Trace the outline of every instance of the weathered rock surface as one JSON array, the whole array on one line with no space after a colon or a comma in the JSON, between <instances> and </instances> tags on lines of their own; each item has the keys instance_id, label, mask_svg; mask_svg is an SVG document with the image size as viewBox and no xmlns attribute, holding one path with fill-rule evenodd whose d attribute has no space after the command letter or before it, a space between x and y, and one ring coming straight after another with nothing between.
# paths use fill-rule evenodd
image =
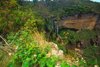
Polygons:
<instances>
[{"instance_id":1,"label":"weathered rock surface","mask_svg":"<svg viewBox=\"0 0 100 67\"><path fill-rule=\"evenodd\" d=\"M97 17L96 24L95 22L95 27L96 31L98 28L100 31L100 13Z\"/></svg>"},{"instance_id":2,"label":"weathered rock surface","mask_svg":"<svg viewBox=\"0 0 100 67\"><path fill-rule=\"evenodd\" d=\"M67 28L80 29L90 29L91 30L95 28L100 28L100 18L99 14L96 14L91 13L87 14L77 14L73 16L71 16L65 17L67 18L59 21L59 26L58 24L59 29L63 28Z\"/></svg>"},{"instance_id":3,"label":"weathered rock surface","mask_svg":"<svg viewBox=\"0 0 100 67\"><path fill-rule=\"evenodd\" d=\"M50 44L51 49L52 48L49 53L51 55L49 56L55 55L56 57L60 56L58 57L63 58L63 54L64 55L62 50L59 50L58 46L56 46L58 45L52 42L47 43Z\"/></svg>"},{"instance_id":4,"label":"weathered rock surface","mask_svg":"<svg viewBox=\"0 0 100 67\"><path fill-rule=\"evenodd\" d=\"M100 45L100 35L98 35L98 37L96 38L98 38L97 42L97 46Z\"/></svg>"}]
</instances>

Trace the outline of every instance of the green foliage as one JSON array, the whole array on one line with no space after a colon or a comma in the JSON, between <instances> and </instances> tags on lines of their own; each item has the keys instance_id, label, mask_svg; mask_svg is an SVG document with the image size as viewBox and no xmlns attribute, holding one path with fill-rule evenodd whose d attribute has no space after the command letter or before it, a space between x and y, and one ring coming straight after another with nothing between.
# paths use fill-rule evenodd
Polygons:
<instances>
[{"instance_id":1,"label":"green foliage","mask_svg":"<svg viewBox=\"0 0 100 67\"><path fill-rule=\"evenodd\" d=\"M9 63L11 57L4 51L0 48L0 66L7 67L7 66Z\"/></svg>"},{"instance_id":2,"label":"green foliage","mask_svg":"<svg viewBox=\"0 0 100 67\"><path fill-rule=\"evenodd\" d=\"M66 54L66 52L65 45L58 44L58 42L56 41L53 42L57 44L59 49L62 50L63 50L64 54Z\"/></svg>"},{"instance_id":3,"label":"green foliage","mask_svg":"<svg viewBox=\"0 0 100 67\"><path fill-rule=\"evenodd\" d=\"M6 34L13 33L21 29L21 27L22 29L24 25L25 28L29 28L30 30L34 30L38 29L39 31L43 31L44 25L44 21L41 17L37 17L36 13L26 6L25 7L27 7L27 10L23 9L25 10L20 10L23 8L25 8L23 7L18 5L16 1L14 0L10 0L12 1L6 1L8 2L3 1L5 2L2 1L2 3L6 3L1 6L3 7L0 7L0 12L1 10L0 14L0 18L1 16L0 21L0 28L1 26L0 31L1 33ZM15 8L18 7L17 9Z\"/></svg>"},{"instance_id":4,"label":"green foliage","mask_svg":"<svg viewBox=\"0 0 100 67\"><path fill-rule=\"evenodd\" d=\"M66 11L66 15L73 15L79 13L88 13L92 12L90 9L84 6L78 6L74 5L76 6L66 6L68 7L64 8L65 13Z\"/></svg>"},{"instance_id":5,"label":"green foliage","mask_svg":"<svg viewBox=\"0 0 100 67\"><path fill-rule=\"evenodd\" d=\"M26 8L26 5L29 5L29 7L32 7L30 8L38 14L38 16L42 16L44 18L49 18L54 17L56 21L57 20L61 20L60 19L64 17L62 16L75 15L73 14L87 13L94 13L92 12L97 13L99 13L100 12L99 7L100 4L91 2L89 1L87 2L86 0L85 2L80 0L75 0L71 1L73 0L69 1L71 0L65 1L67 0L63 0L61 1L57 1L53 2L55 1L51 2L50 1L48 2L44 2L40 4L39 2L34 2L36 3L32 2L34 3L30 2L25 2L24 5Z\"/></svg>"},{"instance_id":6,"label":"green foliage","mask_svg":"<svg viewBox=\"0 0 100 67\"><path fill-rule=\"evenodd\" d=\"M84 51L84 52L83 56L90 57L96 55L96 50L94 46L89 46L91 47L87 47Z\"/></svg>"},{"instance_id":7,"label":"green foliage","mask_svg":"<svg viewBox=\"0 0 100 67\"><path fill-rule=\"evenodd\" d=\"M87 63L88 67L89 66L99 65L100 67L100 56L99 58L100 54L99 55L100 51L99 53L100 49L100 46L96 47L95 46L92 46L88 47L85 49L84 50L83 56L86 57L85 59Z\"/></svg>"},{"instance_id":8,"label":"green foliage","mask_svg":"<svg viewBox=\"0 0 100 67\"><path fill-rule=\"evenodd\" d=\"M52 37L51 35L53 41L54 39L55 41L56 35L53 31Z\"/></svg>"},{"instance_id":9,"label":"green foliage","mask_svg":"<svg viewBox=\"0 0 100 67\"><path fill-rule=\"evenodd\" d=\"M49 57L47 53L48 53L49 48L46 48L44 53L43 51L42 53L41 49L43 48L39 49L41 48L37 46L39 46L35 40L33 39L31 34L26 31L22 31L22 33L21 31L19 35L19 33L15 33L18 35L15 35L20 37L15 37L17 38L13 41L12 45L16 45L18 47L16 48L17 50L13 56L12 57L9 63L9 67L21 67L19 66L24 67L34 67L32 66L41 67L54 67L56 63L56 61L61 60L58 58L56 58L52 56L53 57ZM14 35L15 34L11 34L8 38L9 40L13 40L12 39ZM66 66L65 62L63 61L62 65L65 65ZM16 41L17 44L15 44Z\"/></svg>"},{"instance_id":10,"label":"green foliage","mask_svg":"<svg viewBox=\"0 0 100 67\"><path fill-rule=\"evenodd\" d=\"M69 42L73 44L74 43L76 42L74 41L79 41L79 37L77 33L74 31L69 31L71 30L66 31L62 30L61 32L60 30L60 34L62 37L62 39L64 39L66 43L70 43Z\"/></svg>"},{"instance_id":11,"label":"green foliage","mask_svg":"<svg viewBox=\"0 0 100 67\"><path fill-rule=\"evenodd\" d=\"M61 38L64 39L66 43L70 43L69 42L73 44L75 44L75 42L82 40L90 40L91 37L93 37L93 40L96 41L96 34L95 30L83 30L78 32L80 33L78 33L74 31L66 30L68 31L64 30L61 30L59 34L63 37Z\"/></svg>"},{"instance_id":12,"label":"green foliage","mask_svg":"<svg viewBox=\"0 0 100 67\"><path fill-rule=\"evenodd\" d=\"M72 31L68 30L69 34L68 39L66 39L72 43L76 41L80 41L79 40L78 34L74 31Z\"/></svg>"},{"instance_id":13,"label":"green foliage","mask_svg":"<svg viewBox=\"0 0 100 67\"><path fill-rule=\"evenodd\" d=\"M80 59L79 62L80 65L86 67L88 67L86 62L85 59Z\"/></svg>"},{"instance_id":14,"label":"green foliage","mask_svg":"<svg viewBox=\"0 0 100 67\"><path fill-rule=\"evenodd\" d=\"M81 40L82 39L89 40L91 37L92 36L95 42L96 40L96 31L94 30L83 30L79 32L79 36Z\"/></svg>"}]
</instances>

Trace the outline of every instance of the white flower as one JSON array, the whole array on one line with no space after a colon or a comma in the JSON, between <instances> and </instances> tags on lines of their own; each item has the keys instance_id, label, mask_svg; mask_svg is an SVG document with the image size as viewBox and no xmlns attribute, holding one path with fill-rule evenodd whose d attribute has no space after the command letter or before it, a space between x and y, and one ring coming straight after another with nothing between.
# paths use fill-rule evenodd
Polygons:
<instances>
[{"instance_id":1,"label":"white flower","mask_svg":"<svg viewBox=\"0 0 100 67\"><path fill-rule=\"evenodd\" d=\"M81 59L83 60L85 58L82 57Z\"/></svg>"},{"instance_id":2,"label":"white flower","mask_svg":"<svg viewBox=\"0 0 100 67\"><path fill-rule=\"evenodd\" d=\"M85 59L84 61L83 59L83 63L86 63Z\"/></svg>"},{"instance_id":3,"label":"white flower","mask_svg":"<svg viewBox=\"0 0 100 67\"><path fill-rule=\"evenodd\" d=\"M9 53L9 55L10 57L12 53Z\"/></svg>"},{"instance_id":4,"label":"white flower","mask_svg":"<svg viewBox=\"0 0 100 67\"><path fill-rule=\"evenodd\" d=\"M75 61L78 62L80 61Z\"/></svg>"},{"instance_id":5,"label":"white flower","mask_svg":"<svg viewBox=\"0 0 100 67\"><path fill-rule=\"evenodd\" d=\"M63 51L61 50L60 49L58 55L63 55Z\"/></svg>"},{"instance_id":6,"label":"white flower","mask_svg":"<svg viewBox=\"0 0 100 67\"><path fill-rule=\"evenodd\" d=\"M14 55L14 53L9 53L9 56Z\"/></svg>"},{"instance_id":7,"label":"white flower","mask_svg":"<svg viewBox=\"0 0 100 67\"><path fill-rule=\"evenodd\" d=\"M56 63L58 64L54 67L61 67L60 64Z\"/></svg>"},{"instance_id":8,"label":"white flower","mask_svg":"<svg viewBox=\"0 0 100 67\"><path fill-rule=\"evenodd\" d=\"M16 49L17 51L18 47L17 45L15 49Z\"/></svg>"},{"instance_id":9,"label":"white flower","mask_svg":"<svg viewBox=\"0 0 100 67\"><path fill-rule=\"evenodd\" d=\"M94 67L100 67L98 65L94 65Z\"/></svg>"},{"instance_id":10,"label":"white flower","mask_svg":"<svg viewBox=\"0 0 100 67\"><path fill-rule=\"evenodd\" d=\"M34 53L34 57L37 57L36 53L35 55Z\"/></svg>"}]
</instances>

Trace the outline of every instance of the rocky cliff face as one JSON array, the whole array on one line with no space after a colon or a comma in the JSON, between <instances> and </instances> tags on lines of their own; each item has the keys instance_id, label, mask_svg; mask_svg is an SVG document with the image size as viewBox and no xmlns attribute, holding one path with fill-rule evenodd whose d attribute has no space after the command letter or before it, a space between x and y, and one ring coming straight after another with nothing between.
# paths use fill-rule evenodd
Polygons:
<instances>
[{"instance_id":1,"label":"rocky cliff face","mask_svg":"<svg viewBox=\"0 0 100 67\"><path fill-rule=\"evenodd\" d=\"M95 30L100 29L100 15L99 13L95 24L95 29L97 29Z\"/></svg>"},{"instance_id":2,"label":"rocky cliff face","mask_svg":"<svg viewBox=\"0 0 100 67\"><path fill-rule=\"evenodd\" d=\"M82 47L82 49L87 47L91 45L96 45L94 46L100 45L100 14L93 13L89 13L87 14L78 14L71 16L69 16L62 18L63 19L59 21L59 23L58 28L61 29L65 28L66 29L82 30L87 29L92 30L96 30L95 34L96 32L96 37L95 35L96 38L96 42L93 35L92 37L91 35L90 39L86 40L84 39L80 39L80 47L77 47L81 49ZM76 48L78 44L77 43L72 47L75 48ZM81 34L79 32L81 31L77 31L78 34ZM73 46L71 45L70 45L71 47Z\"/></svg>"},{"instance_id":3,"label":"rocky cliff face","mask_svg":"<svg viewBox=\"0 0 100 67\"><path fill-rule=\"evenodd\" d=\"M67 28L80 29L78 30L83 29L90 29L91 30L95 28L93 27L99 28L100 26L99 22L100 24L100 18L99 14L89 13L87 14L78 14L71 16L65 17L64 19L59 21L59 26L58 24L59 29L63 28ZM99 24L99 25L98 26L98 24Z\"/></svg>"}]
</instances>

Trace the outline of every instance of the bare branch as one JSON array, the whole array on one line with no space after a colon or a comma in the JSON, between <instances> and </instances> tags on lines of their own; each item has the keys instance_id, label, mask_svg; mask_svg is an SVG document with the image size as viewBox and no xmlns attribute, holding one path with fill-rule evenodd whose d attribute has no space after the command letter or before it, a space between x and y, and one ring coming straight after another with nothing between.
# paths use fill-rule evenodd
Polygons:
<instances>
[{"instance_id":1,"label":"bare branch","mask_svg":"<svg viewBox=\"0 0 100 67\"><path fill-rule=\"evenodd\" d=\"M3 40L10 49L14 52L13 50L9 45L5 39L0 35L0 38L4 39Z\"/></svg>"},{"instance_id":2,"label":"bare branch","mask_svg":"<svg viewBox=\"0 0 100 67\"><path fill-rule=\"evenodd\" d=\"M35 64L34 67L37 67L38 64Z\"/></svg>"},{"instance_id":3,"label":"bare branch","mask_svg":"<svg viewBox=\"0 0 100 67\"><path fill-rule=\"evenodd\" d=\"M9 54L9 52L5 49L3 48L5 47L0 47L2 50Z\"/></svg>"},{"instance_id":4,"label":"bare branch","mask_svg":"<svg viewBox=\"0 0 100 67\"><path fill-rule=\"evenodd\" d=\"M3 40L10 49L10 46L9 45L4 38L0 35L0 38L4 39Z\"/></svg>"}]
</instances>

